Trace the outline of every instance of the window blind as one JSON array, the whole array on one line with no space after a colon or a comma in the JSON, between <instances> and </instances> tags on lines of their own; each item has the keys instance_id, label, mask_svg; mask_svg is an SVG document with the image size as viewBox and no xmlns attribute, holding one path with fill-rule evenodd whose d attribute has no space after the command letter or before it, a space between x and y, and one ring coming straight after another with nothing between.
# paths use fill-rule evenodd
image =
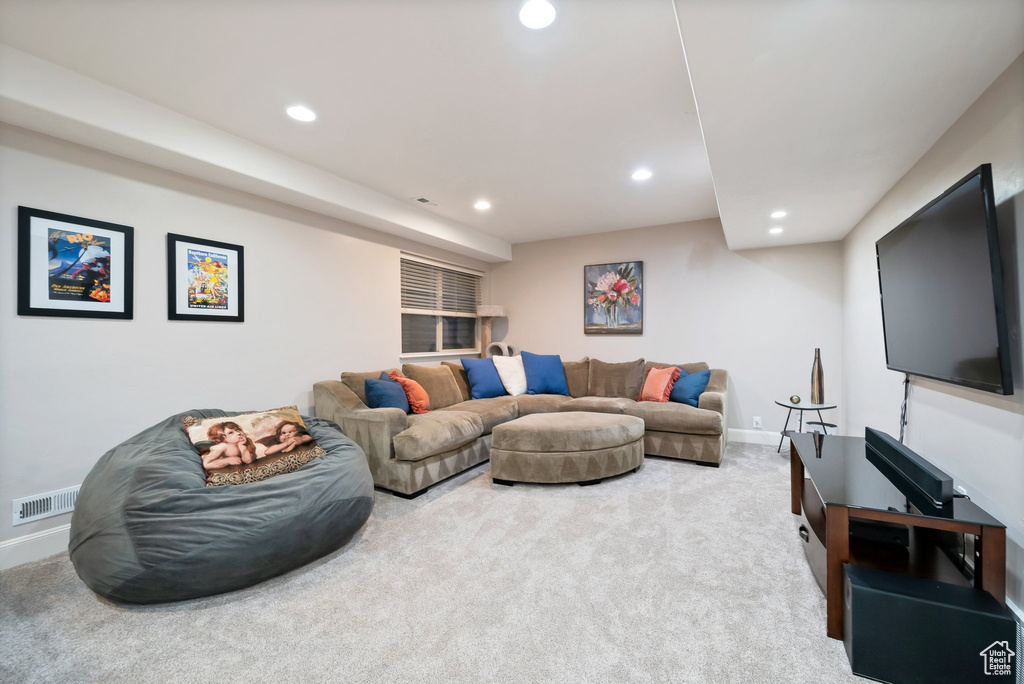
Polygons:
<instances>
[{"instance_id":1,"label":"window blind","mask_svg":"<svg viewBox=\"0 0 1024 684\"><path fill-rule=\"evenodd\" d=\"M477 345L477 309L481 299L481 274L435 263L423 259L402 256L401 265L402 353L424 353L475 349Z\"/></svg>"}]
</instances>

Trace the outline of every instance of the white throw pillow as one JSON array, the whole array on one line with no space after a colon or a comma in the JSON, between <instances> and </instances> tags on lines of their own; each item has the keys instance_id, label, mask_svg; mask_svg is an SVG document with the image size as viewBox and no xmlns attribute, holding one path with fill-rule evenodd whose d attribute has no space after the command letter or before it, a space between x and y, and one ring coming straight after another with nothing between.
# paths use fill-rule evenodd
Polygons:
<instances>
[{"instance_id":1,"label":"white throw pillow","mask_svg":"<svg viewBox=\"0 0 1024 684\"><path fill-rule=\"evenodd\" d=\"M527 380L521 356L517 356L512 357L496 356L492 357L495 367L502 382L508 394L515 396L527 393Z\"/></svg>"}]
</instances>

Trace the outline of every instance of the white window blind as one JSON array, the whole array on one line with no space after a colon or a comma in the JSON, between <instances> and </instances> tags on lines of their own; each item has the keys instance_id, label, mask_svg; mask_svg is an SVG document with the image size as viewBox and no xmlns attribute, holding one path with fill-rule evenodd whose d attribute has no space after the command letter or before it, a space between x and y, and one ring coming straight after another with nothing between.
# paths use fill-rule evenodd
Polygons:
<instances>
[{"instance_id":1,"label":"white window blind","mask_svg":"<svg viewBox=\"0 0 1024 684\"><path fill-rule=\"evenodd\" d=\"M477 310L480 300L481 275L470 270L403 255L401 263L402 354L472 351L478 351Z\"/></svg>"}]
</instances>

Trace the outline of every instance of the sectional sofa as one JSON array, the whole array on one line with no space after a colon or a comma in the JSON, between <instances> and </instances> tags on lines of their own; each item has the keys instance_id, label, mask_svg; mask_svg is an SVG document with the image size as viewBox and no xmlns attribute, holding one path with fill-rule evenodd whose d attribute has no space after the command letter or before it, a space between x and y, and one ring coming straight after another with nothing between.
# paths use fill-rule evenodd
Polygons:
<instances>
[{"instance_id":1,"label":"sectional sofa","mask_svg":"<svg viewBox=\"0 0 1024 684\"><path fill-rule=\"evenodd\" d=\"M489 459L491 432L496 425L527 415L541 412L578 411L625 414L640 417L645 421L644 454L688 460L718 467L727 444L727 371L711 368L709 384L695 407L681 403L637 402L648 370L676 364L691 374L708 369L707 363L674 364L647 362L643 359L624 363L610 363L585 358L580 361L563 363L570 396L541 394L472 399L468 379L461 365L447 362L437 366L405 364L399 372L421 384L431 399L429 413L408 415L398 408L369 408L366 403L364 380L378 378L382 372L343 372L340 381L328 380L314 384L315 415L335 422L366 454L375 485L405 497L417 496L428 487Z\"/></svg>"}]
</instances>

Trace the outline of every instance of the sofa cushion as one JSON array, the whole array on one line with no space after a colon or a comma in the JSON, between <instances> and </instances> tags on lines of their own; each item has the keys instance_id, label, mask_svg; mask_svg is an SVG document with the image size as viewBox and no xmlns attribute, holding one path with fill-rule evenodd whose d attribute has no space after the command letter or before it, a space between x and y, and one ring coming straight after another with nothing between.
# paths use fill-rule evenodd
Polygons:
<instances>
[{"instance_id":1,"label":"sofa cushion","mask_svg":"<svg viewBox=\"0 0 1024 684\"><path fill-rule=\"evenodd\" d=\"M461 394L463 402L471 399L471 394L467 372L461 363L457 364L452 362L444 361L442 365L448 367L451 371Z\"/></svg>"},{"instance_id":2,"label":"sofa cushion","mask_svg":"<svg viewBox=\"0 0 1024 684\"><path fill-rule=\"evenodd\" d=\"M450 368L443 366L433 367L415 364L404 364L402 368L403 374L420 384L429 396L431 409L440 409L462 401L462 395L455 380Z\"/></svg>"},{"instance_id":3,"label":"sofa cushion","mask_svg":"<svg viewBox=\"0 0 1024 684\"><path fill-rule=\"evenodd\" d=\"M366 404L370 409L389 407L401 409L406 414L410 413L411 409L406 393L402 385L389 377L386 373L382 373L378 380L369 379L365 380L366 398Z\"/></svg>"},{"instance_id":4,"label":"sofa cushion","mask_svg":"<svg viewBox=\"0 0 1024 684\"><path fill-rule=\"evenodd\" d=\"M645 364L644 359L622 363L606 363L592 358L589 365L588 388L587 396L596 397L616 397L634 399L639 396L645 377Z\"/></svg>"},{"instance_id":5,"label":"sofa cushion","mask_svg":"<svg viewBox=\"0 0 1024 684\"><path fill-rule=\"evenodd\" d=\"M562 363L566 378L570 396L575 397L587 396L589 374L589 367L590 361L589 357L585 357L579 361Z\"/></svg>"},{"instance_id":6,"label":"sofa cushion","mask_svg":"<svg viewBox=\"0 0 1024 684\"><path fill-rule=\"evenodd\" d=\"M367 398L365 392L365 380L370 379L378 379L382 373L389 375L393 372L398 372L398 369L388 369L383 371L361 372L342 372L341 377L342 383L355 393L363 404L367 404Z\"/></svg>"},{"instance_id":7,"label":"sofa cushion","mask_svg":"<svg viewBox=\"0 0 1024 684\"><path fill-rule=\"evenodd\" d=\"M639 402L625 409L625 414L643 418L647 430L685 434L722 435L722 414L712 411L701 409L678 403Z\"/></svg>"},{"instance_id":8,"label":"sofa cushion","mask_svg":"<svg viewBox=\"0 0 1024 684\"><path fill-rule=\"evenodd\" d=\"M483 434L483 422L478 414L462 411L433 411L426 414L409 416L410 427L394 437L395 457L400 460L415 461L456 449L473 441Z\"/></svg>"},{"instance_id":9,"label":"sofa cushion","mask_svg":"<svg viewBox=\"0 0 1024 684\"><path fill-rule=\"evenodd\" d=\"M636 400L617 397L581 397L572 399L561 404L558 408L559 412L572 411L579 411L620 414L624 413L626 408L636 404Z\"/></svg>"},{"instance_id":10,"label":"sofa cushion","mask_svg":"<svg viewBox=\"0 0 1024 684\"><path fill-rule=\"evenodd\" d=\"M589 451L626 445L642 439L644 435L644 422L628 416L605 416L586 413L535 414L502 426L492 437L492 448L513 451L549 453Z\"/></svg>"},{"instance_id":11,"label":"sofa cushion","mask_svg":"<svg viewBox=\"0 0 1024 684\"><path fill-rule=\"evenodd\" d=\"M524 351L520 354L527 380L527 394L559 394L568 396L569 392L564 369L560 356L556 355L540 355Z\"/></svg>"},{"instance_id":12,"label":"sofa cushion","mask_svg":"<svg viewBox=\"0 0 1024 684\"><path fill-rule=\"evenodd\" d=\"M703 370L707 370L710 366L705 362L698 362L682 364L676 363L664 363L648 361L645 365L645 374L651 369L655 367L662 367L675 366L680 368L687 373L695 373Z\"/></svg>"},{"instance_id":13,"label":"sofa cushion","mask_svg":"<svg viewBox=\"0 0 1024 684\"><path fill-rule=\"evenodd\" d=\"M571 400L569 396L549 394L539 394L533 395L525 394L514 397L518 407L519 416L529 415L539 413L550 413L558 411L561 405Z\"/></svg>"},{"instance_id":14,"label":"sofa cushion","mask_svg":"<svg viewBox=\"0 0 1024 684\"><path fill-rule=\"evenodd\" d=\"M445 411L464 411L474 413L481 418L483 425L483 434L490 434L496 425L516 419L519 414L516 399L508 396L479 399L462 402L440 410Z\"/></svg>"},{"instance_id":15,"label":"sofa cushion","mask_svg":"<svg viewBox=\"0 0 1024 684\"><path fill-rule=\"evenodd\" d=\"M504 396L508 394L496 369L492 358L475 359L463 358L462 362L469 382L471 399L483 399Z\"/></svg>"},{"instance_id":16,"label":"sofa cushion","mask_svg":"<svg viewBox=\"0 0 1024 684\"><path fill-rule=\"evenodd\" d=\"M527 390L527 384L525 372L521 357L517 356L509 357L497 356L492 358L498 373L505 388L509 394L514 396L525 394Z\"/></svg>"},{"instance_id":17,"label":"sofa cushion","mask_svg":"<svg viewBox=\"0 0 1024 684\"><path fill-rule=\"evenodd\" d=\"M710 370L705 370L690 374L685 372L680 376L671 391L670 398L671 402L680 402L694 407L698 406L700 396L707 387L710 377Z\"/></svg>"}]
</instances>

